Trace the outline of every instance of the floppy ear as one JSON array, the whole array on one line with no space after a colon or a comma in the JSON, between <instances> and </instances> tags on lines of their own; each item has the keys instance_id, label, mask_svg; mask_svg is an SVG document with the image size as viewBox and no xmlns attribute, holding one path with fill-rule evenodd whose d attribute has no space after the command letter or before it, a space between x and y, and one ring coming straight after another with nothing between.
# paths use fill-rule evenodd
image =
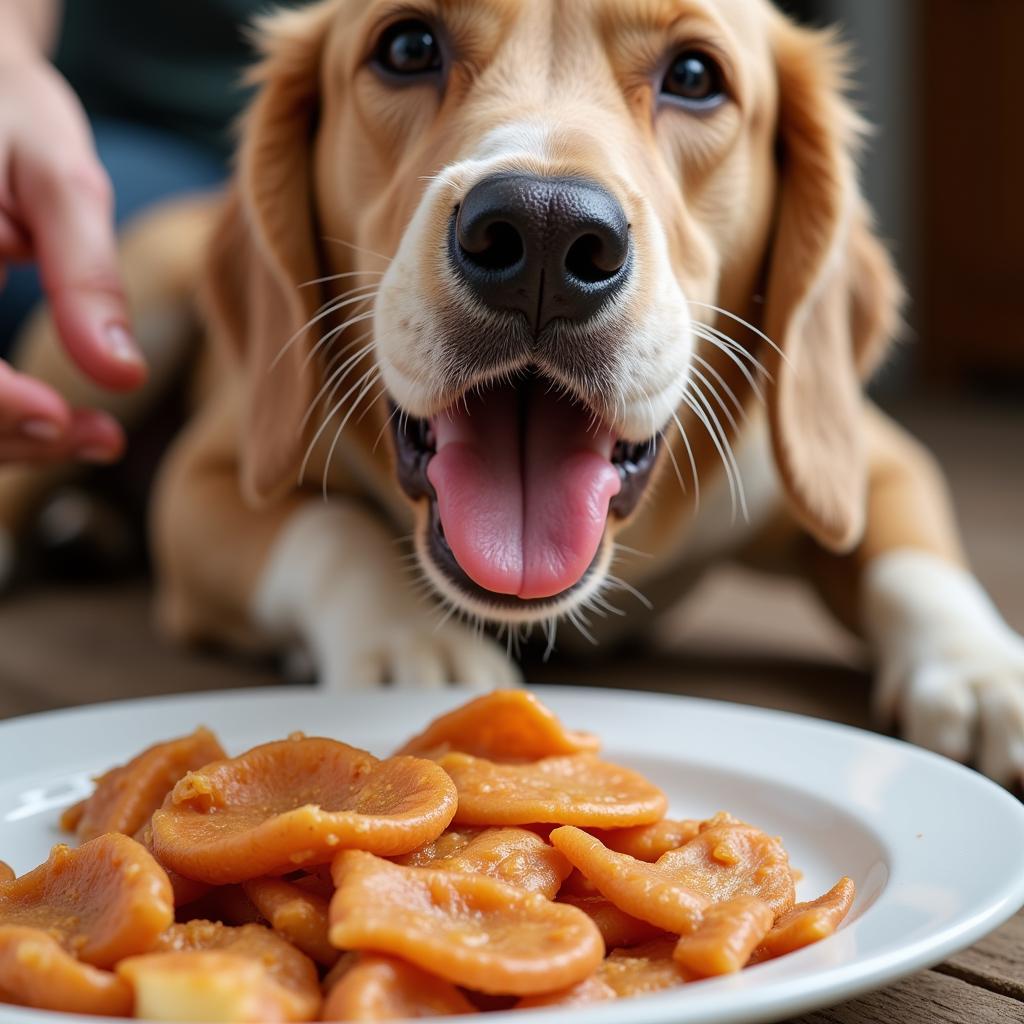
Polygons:
<instances>
[{"instance_id":1,"label":"floppy ear","mask_svg":"<svg viewBox=\"0 0 1024 1024\"><path fill-rule=\"evenodd\" d=\"M220 226L209 250L205 300L216 336L233 354L242 374L243 404L241 475L244 497L256 504L269 502L293 485L304 446L303 418L314 395L315 368L306 358L310 350L305 327L313 317L321 295L317 289L299 286L318 277L319 258L311 175L311 149L317 121L321 56L335 0L327 0L302 9L275 14L258 21L258 41L264 57L250 77L259 90L243 120L238 162Z\"/></svg>"},{"instance_id":2,"label":"floppy ear","mask_svg":"<svg viewBox=\"0 0 1024 1024\"><path fill-rule=\"evenodd\" d=\"M877 365L898 327L902 291L887 251L872 232L870 214L859 192L855 162L864 127L844 96L844 51L830 34L802 29L780 19L776 43L780 103L777 145L780 181L774 240L770 251L763 327L783 351L766 353L765 361L775 379L768 400L775 459L795 517L824 546L839 553L854 548L863 534L866 510L867 469L862 432L862 381Z\"/></svg>"}]
</instances>

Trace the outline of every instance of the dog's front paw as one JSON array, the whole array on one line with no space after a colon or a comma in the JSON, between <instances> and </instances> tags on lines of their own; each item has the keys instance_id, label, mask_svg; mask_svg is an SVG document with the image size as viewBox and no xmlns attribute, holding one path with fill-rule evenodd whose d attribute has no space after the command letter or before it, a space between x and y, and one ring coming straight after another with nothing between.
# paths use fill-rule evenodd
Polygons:
<instances>
[{"instance_id":1,"label":"dog's front paw","mask_svg":"<svg viewBox=\"0 0 1024 1024\"><path fill-rule=\"evenodd\" d=\"M977 583L967 572L926 555L906 552L889 556L868 575L866 622L880 659L875 708L883 724L899 723L904 738L962 762L974 764L982 773L1007 786L1024 785L1024 640L1008 627Z\"/></svg>"},{"instance_id":2,"label":"dog's front paw","mask_svg":"<svg viewBox=\"0 0 1024 1024\"><path fill-rule=\"evenodd\" d=\"M477 633L461 623L449 622L439 627L428 621L411 623L395 623L375 636L354 638L343 649L339 644L319 658L319 679L326 689L336 691L373 688L384 685L430 689L458 685L482 691L521 685L520 673L503 648L488 637Z\"/></svg>"}]
</instances>

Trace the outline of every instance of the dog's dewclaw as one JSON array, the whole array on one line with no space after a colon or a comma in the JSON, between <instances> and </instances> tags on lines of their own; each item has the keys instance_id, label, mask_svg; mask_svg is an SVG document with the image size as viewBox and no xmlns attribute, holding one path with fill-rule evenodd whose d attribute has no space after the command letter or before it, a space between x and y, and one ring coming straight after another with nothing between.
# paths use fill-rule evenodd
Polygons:
<instances>
[{"instance_id":1,"label":"dog's dewclaw","mask_svg":"<svg viewBox=\"0 0 1024 1024\"><path fill-rule=\"evenodd\" d=\"M458 791L458 808L454 819L457 824L500 825L558 824L610 828L652 823L661 819L668 804L663 793L639 773L601 760L591 753L547 758L526 764L501 764L452 751L436 761L451 777Z\"/></svg>"},{"instance_id":2,"label":"dog's dewclaw","mask_svg":"<svg viewBox=\"0 0 1024 1024\"><path fill-rule=\"evenodd\" d=\"M80 841L84 842L109 832L118 832L134 836L148 821L177 782L188 772L225 757L225 753L215 735L207 728L200 728L190 735L156 744L144 751L127 763L109 771L99 778L94 793L81 804L69 809L62 818L62 825L75 832Z\"/></svg>"},{"instance_id":3,"label":"dog's dewclaw","mask_svg":"<svg viewBox=\"0 0 1024 1024\"><path fill-rule=\"evenodd\" d=\"M14 870L9 865L2 861L0 861L0 883L13 880L16 876Z\"/></svg>"},{"instance_id":4,"label":"dog's dewclaw","mask_svg":"<svg viewBox=\"0 0 1024 1024\"><path fill-rule=\"evenodd\" d=\"M436 719L422 732L405 743L396 753L426 756L438 756L449 751L457 751L499 762L523 762L554 756L598 751L601 743L593 734L566 729L557 717L532 694L523 690L499 690L475 699Z\"/></svg>"},{"instance_id":5,"label":"dog's dewclaw","mask_svg":"<svg viewBox=\"0 0 1024 1024\"><path fill-rule=\"evenodd\" d=\"M59 940L62 946L83 962L102 968L111 967L124 957L149 951L174 918L173 897L167 875L145 848L128 836L112 833L93 840L74 850L62 844L54 847L46 863L15 879L0 883L0 925L14 925L41 929Z\"/></svg>"},{"instance_id":6,"label":"dog's dewclaw","mask_svg":"<svg viewBox=\"0 0 1024 1024\"><path fill-rule=\"evenodd\" d=\"M39 929L12 925L0 925L0 1003L7 1002L36 1009L69 1013L106 1016L128 1016L132 1011L133 999L131 987L115 974L81 962L63 948L56 938Z\"/></svg>"},{"instance_id":7,"label":"dog's dewclaw","mask_svg":"<svg viewBox=\"0 0 1024 1024\"><path fill-rule=\"evenodd\" d=\"M835 932L852 907L856 893L855 885L850 878L844 877L830 890L816 900L797 904L779 917L751 958L752 964L790 953L828 937Z\"/></svg>"},{"instance_id":8,"label":"dog's dewclaw","mask_svg":"<svg viewBox=\"0 0 1024 1024\"><path fill-rule=\"evenodd\" d=\"M551 832L551 841L595 886L603 896L625 913L663 930L678 935L697 927L710 900L660 867L608 849L597 838L575 827L567 826Z\"/></svg>"},{"instance_id":9,"label":"dog's dewclaw","mask_svg":"<svg viewBox=\"0 0 1024 1024\"><path fill-rule=\"evenodd\" d=\"M573 907L553 903L539 893L531 893L484 876L396 865L360 851L341 852L332 867L337 891L331 902L331 942L340 948L376 951L396 956L460 986L490 994L527 995L571 986L594 972L605 950L598 929L585 914Z\"/></svg>"},{"instance_id":10,"label":"dog's dewclaw","mask_svg":"<svg viewBox=\"0 0 1024 1024\"><path fill-rule=\"evenodd\" d=\"M772 928L774 916L767 904L755 897L740 896L708 907L700 924L694 932L679 937L674 953L674 959L687 972L700 978L735 973L745 966L753 952Z\"/></svg>"},{"instance_id":11,"label":"dog's dewclaw","mask_svg":"<svg viewBox=\"0 0 1024 1024\"><path fill-rule=\"evenodd\" d=\"M655 866L667 875L700 893L712 902L719 903L740 896L754 896L769 905L775 919L790 909L795 901L795 887L787 853L779 840L754 827L724 815L703 824L698 835L680 848L666 853L655 862Z\"/></svg>"},{"instance_id":12,"label":"dog's dewclaw","mask_svg":"<svg viewBox=\"0 0 1024 1024\"><path fill-rule=\"evenodd\" d=\"M457 792L446 772L432 761L408 756L379 760L366 752L332 739L296 737L259 746L236 758L216 762L182 777L152 820L153 849L160 861L184 876L213 884L228 884L328 863L339 850L356 848L386 855L405 854L442 834L456 812Z\"/></svg>"},{"instance_id":13,"label":"dog's dewclaw","mask_svg":"<svg viewBox=\"0 0 1024 1024\"><path fill-rule=\"evenodd\" d=\"M311 1021L316 1019L322 1002L314 970L301 989L281 981L263 960L235 952L201 950L151 954L127 959L118 964L117 974L131 985L134 992L136 1017L173 1023L202 1022L206 1024L259 1024L269 1022Z\"/></svg>"},{"instance_id":14,"label":"dog's dewclaw","mask_svg":"<svg viewBox=\"0 0 1024 1024\"><path fill-rule=\"evenodd\" d=\"M243 883L244 892L262 917L269 922L273 929L318 963L326 967L332 966L338 960L339 952L328 940L329 923L328 918L329 899L289 882L278 878L265 878Z\"/></svg>"},{"instance_id":15,"label":"dog's dewclaw","mask_svg":"<svg viewBox=\"0 0 1024 1024\"><path fill-rule=\"evenodd\" d=\"M683 820L666 819L652 824L619 829L592 831L608 848L648 862L654 862L665 853L680 847L699 834L701 822L697 820Z\"/></svg>"},{"instance_id":16,"label":"dog's dewclaw","mask_svg":"<svg viewBox=\"0 0 1024 1024\"><path fill-rule=\"evenodd\" d=\"M571 868L565 857L536 833L526 829L514 827L498 828L465 827L448 830L437 839L395 861L406 866L433 867L449 871L482 874L529 891L541 893L550 899L554 898Z\"/></svg>"},{"instance_id":17,"label":"dog's dewclaw","mask_svg":"<svg viewBox=\"0 0 1024 1024\"><path fill-rule=\"evenodd\" d=\"M426 1017L443 1017L477 1013L476 1009L453 984L409 963L382 955L366 954L360 956L330 988L319 1019L323 1021L387 1021L408 1020Z\"/></svg>"},{"instance_id":18,"label":"dog's dewclaw","mask_svg":"<svg viewBox=\"0 0 1024 1024\"><path fill-rule=\"evenodd\" d=\"M585 913L594 921L602 935L607 950L635 946L662 936L662 930L647 922L634 917L621 910L601 895L585 896L559 895L558 902L576 907Z\"/></svg>"}]
</instances>

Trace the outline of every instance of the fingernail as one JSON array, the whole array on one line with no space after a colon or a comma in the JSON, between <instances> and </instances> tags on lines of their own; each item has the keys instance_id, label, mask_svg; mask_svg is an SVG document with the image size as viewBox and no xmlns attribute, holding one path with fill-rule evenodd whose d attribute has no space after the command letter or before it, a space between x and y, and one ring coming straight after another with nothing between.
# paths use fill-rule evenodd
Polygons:
<instances>
[{"instance_id":1,"label":"fingernail","mask_svg":"<svg viewBox=\"0 0 1024 1024\"><path fill-rule=\"evenodd\" d=\"M112 324L107 327L106 332L107 351L118 361L127 364L138 365L142 363L143 359L136 343L127 329L122 324Z\"/></svg>"},{"instance_id":2,"label":"fingernail","mask_svg":"<svg viewBox=\"0 0 1024 1024\"><path fill-rule=\"evenodd\" d=\"M58 441L62 434L60 427L55 422L39 418L31 418L21 422L18 427L20 434L30 440L48 443Z\"/></svg>"},{"instance_id":3,"label":"fingernail","mask_svg":"<svg viewBox=\"0 0 1024 1024\"><path fill-rule=\"evenodd\" d=\"M86 447L77 452L78 459L84 462L96 464L108 464L115 461L115 456L110 450L98 447Z\"/></svg>"}]
</instances>

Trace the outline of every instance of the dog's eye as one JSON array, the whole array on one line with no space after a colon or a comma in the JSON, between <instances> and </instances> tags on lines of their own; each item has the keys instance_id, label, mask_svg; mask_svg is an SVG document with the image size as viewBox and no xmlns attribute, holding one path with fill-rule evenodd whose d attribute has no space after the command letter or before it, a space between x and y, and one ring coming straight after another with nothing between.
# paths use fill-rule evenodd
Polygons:
<instances>
[{"instance_id":1,"label":"dog's eye","mask_svg":"<svg viewBox=\"0 0 1024 1024\"><path fill-rule=\"evenodd\" d=\"M672 61L665 75L661 88L662 94L685 105L705 109L715 106L725 99L723 73L715 60L705 53L697 50L687 50L677 55Z\"/></svg>"},{"instance_id":2,"label":"dog's eye","mask_svg":"<svg viewBox=\"0 0 1024 1024\"><path fill-rule=\"evenodd\" d=\"M376 48L375 61L381 69L393 75L406 77L427 75L439 71L442 66L442 55L435 31L425 22L418 20L406 20L390 26L382 35Z\"/></svg>"}]
</instances>

